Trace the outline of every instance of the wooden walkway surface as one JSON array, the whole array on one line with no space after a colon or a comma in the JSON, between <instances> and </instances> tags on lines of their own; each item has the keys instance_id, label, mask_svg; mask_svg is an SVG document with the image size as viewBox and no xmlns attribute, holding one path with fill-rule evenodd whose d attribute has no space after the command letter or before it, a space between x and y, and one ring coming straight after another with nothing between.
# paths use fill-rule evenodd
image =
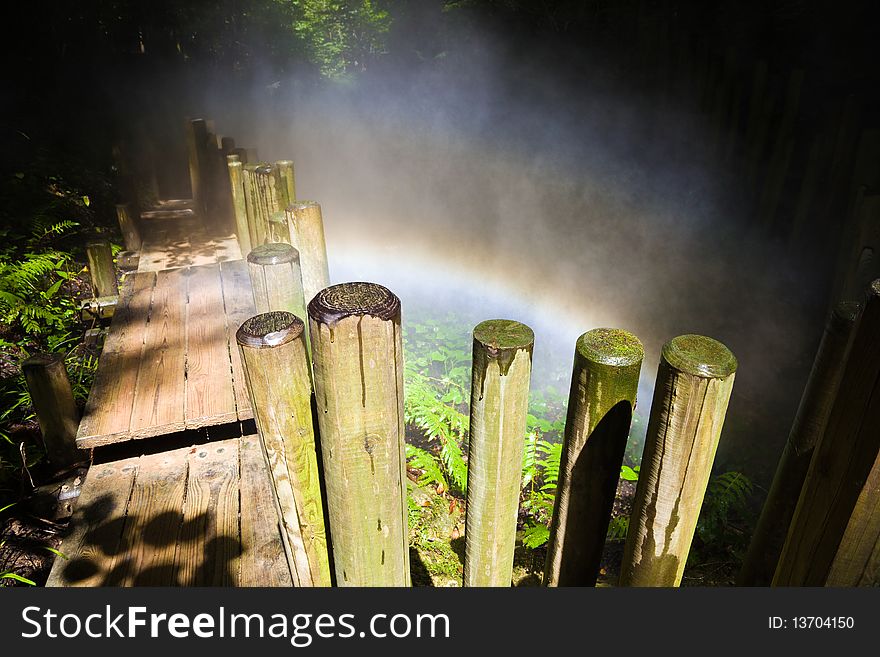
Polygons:
<instances>
[{"instance_id":1,"label":"wooden walkway surface","mask_svg":"<svg viewBox=\"0 0 880 657\"><path fill-rule=\"evenodd\" d=\"M46 586L159 585L292 586L292 580L279 531L277 507L258 436L242 434L242 421L253 418L234 335L240 323L255 313L249 277L234 236L210 236L197 217L184 209L147 213L141 222L143 240L138 271L125 277L77 437L78 447L97 448L61 549L66 558L57 557ZM138 438L152 438L111 448L127 452L124 458L107 459L108 445ZM240 437L204 442L211 434ZM182 430L225 425L225 427L180 434Z\"/></svg>"},{"instance_id":2,"label":"wooden walkway surface","mask_svg":"<svg viewBox=\"0 0 880 657\"><path fill-rule=\"evenodd\" d=\"M68 559L57 558L46 586L293 586L280 537L273 494L258 437L251 435L91 466L61 550Z\"/></svg>"}]
</instances>

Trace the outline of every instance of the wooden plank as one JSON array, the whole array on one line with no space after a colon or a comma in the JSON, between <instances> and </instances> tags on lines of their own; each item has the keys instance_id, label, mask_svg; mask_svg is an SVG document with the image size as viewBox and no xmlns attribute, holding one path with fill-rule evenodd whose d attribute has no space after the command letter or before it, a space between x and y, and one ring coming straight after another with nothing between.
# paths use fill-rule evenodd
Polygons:
<instances>
[{"instance_id":1,"label":"wooden plank","mask_svg":"<svg viewBox=\"0 0 880 657\"><path fill-rule=\"evenodd\" d=\"M140 457L138 463L138 472L131 495L121 543L128 550L119 552L114 561L114 586L169 586L174 583L176 574L175 555L183 518L183 511L187 482L189 448Z\"/></svg>"},{"instance_id":2,"label":"wooden plank","mask_svg":"<svg viewBox=\"0 0 880 657\"><path fill-rule=\"evenodd\" d=\"M240 438L240 460L241 464L240 481L241 499L245 501L241 506L241 571L240 586L291 587L293 583L280 535L279 516L274 499L265 459L258 436L252 435Z\"/></svg>"},{"instance_id":3,"label":"wooden plank","mask_svg":"<svg viewBox=\"0 0 880 657\"><path fill-rule=\"evenodd\" d=\"M239 528L239 473L238 440L232 440L198 446L191 449L188 455L189 467L183 523L176 560L178 568L178 584L182 586L234 586L238 584L241 543Z\"/></svg>"},{"instance_id":4,"label":"wooden plank","mask_svg":"<svg viewBox=\"0 0 880 657\"><path fill-rule=\"evenodd\" d=\"M46 587L71 586L86 587L102 585L112 578L111 564L115 556L120 550L127 509L137 470L137 459L129 459L121 461L94 466L89 470L73 515L70 522L70 533L63 539L60 549L68 559L56 558L48 579Z\"/></svg>"},{"instance_id":5,"label":"wooden plank","mask_svg":"<svg viewBox=\"0 0 880 657\"><path fill-rule=\"evenodd\" d=\"M243 370L235 335L241 324L248 318L256 314L250 281L245 261L237 260L220 264L227 323L227 335L229 343L232 368L233 386L239 420L251 419L253 414L245 383Z\"/></svg>"},{"instance_id":6,"label":"wooden plank","mask_svg":"<svg viewBox=\"0 0 880 657\"><path fill-rule=\"evenodd\" d=\"M195 267L190 270L188 289L186 340L186 398L185 419L187 429L236 421L237 417L234 393L220 270L218 264L204 267Z\"/></svg>"},{"instance_id":7,"label":"wooden plank","mask_svg":"<svg viewBox=\"0 0 880 657\"><path fill-rule=\"evenodd\" d=\"M144 346L132 410L130 436L134 438L149 437L185 429L184 402L185 398L186 336L185 306L186 302L188 270L177 269L158 273L148 322L144 338Z\"/></svg>"},{"instance_id":8,"label":"wooden plank","mask_svg":"<svg viewBox=\"0 0 880 657\"><path fill-rule=\"evenodd\" d=\"M128 435L137 378L149 311L156 275L150 272L133 274L125 278L119 306L114 315L109 332L105 340L97 371L77 434L77 447L86 448L115 441Z\"/></svg>"}]
</instances>

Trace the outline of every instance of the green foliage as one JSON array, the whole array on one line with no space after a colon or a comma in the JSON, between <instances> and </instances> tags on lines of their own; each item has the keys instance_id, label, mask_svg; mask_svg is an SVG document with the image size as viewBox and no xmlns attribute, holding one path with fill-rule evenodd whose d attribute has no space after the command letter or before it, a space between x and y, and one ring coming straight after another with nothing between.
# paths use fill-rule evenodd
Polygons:
<instances>
[{"instance_id":1,"label":"green foliage","mask_svg":"<svg viewBox=\"0 0 880 657\"><path fill-rule=\"evenodd\" d=\"M708 562L727 564L728 569L735 572L748 545L749 536L748 527L753 526L753 512L751 501L754 491L754 485L750 479L741 472L732 471L713 476L709 482L697 526L695 540L688 561L688 567L699 566Z\"/></svg>"},{"instance_id":2,"label":"green foliage","mask_svg":"<svg viewBox=\"0 0 880 657\"><path fill-rule=\"evenodd\" d=\"M293 26L296 33L306 44L312 61L318 66L322 74L330 78L338 78L357 70L365 70L369 62L386 51L386 39L391 23L391 15L372 0L293 0L298 13Z\"/></svg>"}]
</instances>

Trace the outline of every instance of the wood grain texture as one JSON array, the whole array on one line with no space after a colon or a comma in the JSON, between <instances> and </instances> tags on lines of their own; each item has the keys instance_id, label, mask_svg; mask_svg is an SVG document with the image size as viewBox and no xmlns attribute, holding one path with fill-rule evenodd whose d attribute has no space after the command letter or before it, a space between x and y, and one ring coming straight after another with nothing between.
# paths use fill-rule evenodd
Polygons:
<instances>
[{"instance_id":1,"label":"wood grain texture","mask_svg":"<svg viewBox=\"0 0 880 657\"><path fill-rule=\"evenodd\" d=\"M122 547L121 540L128 505L137 470L137 458L94 466L89 470L69 526L69 532L63 539L60 549L68 559L56 558L47 582L46 587L73 586L91 587L104 585L107 580L112 562Z\"/></svg>"},{"instance_id":2,"label":"wood grain texture","mask_svg":"<svg viewBox=\"0 0 880 657\"><path fill-rule=\"evenodd\" d=\"M310 306L310 327L314 360L315 389L336 582L338 586L410 586L405 473L403 403L403 361L399 313L390 321L368 315L346 317L333 324L326 324L316 318Z\"/></svg>"},{"instance_id":3,"label":"wood grain texture","mask_svg":"<svg viewBox=\"0 0 880 657\"><path fill-rule=\"evenodd\" d=\"M735 377L736 359L722 344L702 336L680 336L663 345L634 505L631 513L620 577L620 586L678 586L681 581L711 471Z\"/></svg>"},{"instance_id":4,"label":"wood grain texture","mask_svg":"<svg viewBox=\"0 0 880 657\"><path fill-rule=\"evenodd\" d=\"M253 412L247 390L240 354L235 339L235 333L246 319L256 314L252 290L246 263L241 260L223 263L220 265L227 325L227 338L229 342L234 394L239 421L253 418Z\"/></svg>"},{"instance_id":5,"label":"wood grain texture","mask_svg":"<svg viewBox=\"0 0 880 657\"><path fill-rule=\"evenodd\" d=\"M77 445L83 448L108 443L127 436L130 428L132 407L144 343L144 338L156 274L149 272L129 275L124 280L120 303L115 311L109 331L104 343L93 385L77 433Z\"/></svg>"},{"instance_id":6,"label":"wood grain texture","mask_svg":"<svg viewBox=\"0 0 880 657\"><path fill-rule=\"evenodd\" d=\"M189 466L183 522L176 560L178 577L177 583L182 586L236 586L239 578L241 544L239 530L239 473L238 442L234 440L206 444L192 448L188 456Z\"/></svg>"},{"instance_id":7,"label":"wood grain texture","mask_svg":"<svg viewBox=\"0 0 880 657\"><path fill-rule=\"evenodd\" d=\"M158 275L144 338L144 344L132 408L130 432L131 437L147 437L183 430L185 425L186 317L187 281L189 272L185 270L172 270Z\"/></svg>"},{"instance_id":8,"label":"wood grain texture","mask_svg":"<svg viewBox=\"0 0 880 657\"><path fill-rule=\"evenodd\" d=\"M188 471L187 450L175 450L142 457L137 461L137 473L128 506L121 542L127 549L119 553L114 561L113 572L113 584L119 586L171 586L175 581L175 557L182 523Z\"/></svg>"},{"instance_id":9,"label":"wood grain texture","mask_svg":"<svg viewBox=\"0 0 880 657\"><path fill-rule=\"evenodd\" d=\"M186 308L186 388L185 421L187 429L236 421L237 417L222 285L219 265L192 268L188 280L188 294Z\"/></svg>"},{"instance_id":10,"label":"wood grain texture","mask_svg":"<svg viewBox=\"0 0 880 657\"><path fill-rule=\"evenodd\" d=\"M278 511L273 499L273 492L263 451L258 436L247 436L240 439L241 557L241 578L238 585L245 587L261 586L276 587L288 587L294 585L281 537Z\"/></svg>"}]
</instances>

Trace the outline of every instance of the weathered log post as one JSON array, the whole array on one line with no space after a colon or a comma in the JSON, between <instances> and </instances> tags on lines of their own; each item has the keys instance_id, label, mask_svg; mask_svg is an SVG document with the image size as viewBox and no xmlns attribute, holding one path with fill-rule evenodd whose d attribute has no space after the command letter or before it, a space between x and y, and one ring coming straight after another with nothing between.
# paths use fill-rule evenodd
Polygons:
<instances>
[{"instance_id":1,"label":"weathered log post","mask_svg":"<svg viewBox=\"0 0 880 657\"><path fill-rule=\"evenodd\" d=\"M186 138L192 195L195 211L203 216L206 210L207 195L206 184L206 149L208 129L206 121L202 119L194 119L186 122Z\"/></svg>"},{"instance_id":2,"label":"weathered log post","mask_svg":"<svg viewBox=\"0 0 880 657\"><path fill-rule=\"evenodd\" d=\"M275 311L248 318L236 333L248 391L265 455L267 459L282 523L282 534L295 584L299 586L331 586L331 579L327 540L324 521L317 443L313 426L311 373L305 346L303 321L289 312Z\"/></svg>"},{"instance_id":3,"label":"weathered log post","mask_svg":"<svg viewBox=\"0 0 880 657\"><path fill-rule=\"evenodd\" d=\"M318 292L329 285L329 272L322 214L320 205L313 201L297 201L289 206L286 210L287 225L290 243L299 251L302 270L303 289L306 301L310 301Z\"/></svg>"},{"instance_id":4,"label":"weathered log post","mask_svg":"<svg viewBox=\"0 0 880 657\"><path fill-rule=\"evenodd\" d=\"M307 317L306 306L303 294L299 254L291 245L283 243L270 243L259 246L250 252L247 257L248 267L257 313L266 313L272 311L287 311L302 319ZM307 350L311 350L307 330L305 336Z\"/></svg>"},{"instance_id":5,"label":"weathered log post","mask_svg":"<svg viewBox=\"0 0 880 657\"><path fill-rule=\"evenodd\" d=\"M256 170L260 165L248 163L242 166L242 180L251 249L266 242L265 223L262 218L256 181Z\"/></svg>"},{"instance_id":6,"label":"weathered log post","mask_svg":"<svg viewBox=\"0 0 880 657\"><path fill-rule=\"evenodd\" d=\"M389 290L374 283L343 283L321 290L310 302L308 308L312 345L315 392L336 584L340 586L410 586L408 542L403 402L403 362L399 299Z\"/></svg>"},{"instance_id":7,"label":"weathered log post","mask_svg":"<svg viewBox=\"0 0 880 657\"><path fill-rule=\"evenodd\" d=\"M285 182L281 178L277 167L266 164L255 169L255 181L257 193L257 200L264 227L267 242L288 242L289 238L284 209L288 206L285 202L286 194Z\"/></svg>"},{"instance_id":8,"label":"weathered log post","mask_svg":"<svg viewBox=\"0 0 880 657\"><path fill-rule=\"evenodd\" d=\"M815 447L826 427L843 371L849 343L859 310L858 303L840 303L830 315L790 432L737 581L739 586L769 586L773 578L788 529L791 523Z\"/></svg>"},{"instance_id":9,"label":"weathered log post","mask_svg":"<svg viewBox=\"0 0 880 657\"><path fill-rule=\"evenodd\" d=\"M142 242L139 230L135 219L129 204L125 203L116 205L117 218L126 249L128 252L135 252L140 250Z\"/></svg>"},{"instance_id":10,"label":"weathered log post","mask_svg":"<svg viewBox=\"0 0 880 657\"><path fill-rule=\"evenodd\" d=\"M275 164L281 184L283 205L282 208L286 208L296 200L295 179L294 163L289 160L279 160Z\"/></svg>"},{"instance_id":11,"label":"weathered log post","mask_svg":"<svg viewBox=\"0 0 880 657\"><path fill-rule=\"evenodd\" d=\"M602 328L589 331L579 338L576 345L557 490L544 573L544 584L550 586L593 586L596 582L635 404L644 349L637 337L623 330Z\"/></svg>"},{"instance_id":12,"label":"weathered log post","mask_svg":"<svg viewBox=\"0 0 880 657\"><path fill-rule=\"evenodd\" d=\"M234 215L237 236L242 255L247 255L252 249L245 198L242 176L242 164L237 155L232 154L227 157L227 163L231 194L231 199Z\"/></svg>"},{"instance_id":13,"label":"weathered log post","mask_svg":"<svg viewBox=\"0 0 880 657\"><path fill-rule=\"evenodd\" d=\"M103 240L90 242L86 246L86 251L89 270L95 297L118 296L118 288L111 247L107 241Z\"/></svg>"},{"instance_id":14,"label":"weathered log post","mask_svg":"<svg viewBox=\"0 0 880 657\"><path fill-rule=\"evenodd\" d=\"M469 441L464 573L463 584L470 587L507 586L511 584L525 436L534 334L528 326L511 320L488 320L476 325L473 334L473 354Z\"/></svg>"},{"instance_id":15,"label":"weathered log post","mask_svg":"<svg viewBox=\"0 0 880 657\"><path fill-rule=\"evenodd\" d=\"M710 338L696 335L682 335L666 343L662 350L638 483L625 546L620 578L620 586L679 586L708 483L737 368L737 360L726 346Z\"/></svg>"},{"instance_id":16,"label":"weathered log post","mask_svg":"<svg viewBox=\"0 0 880 657\"><path fill-rule=\"evenodd\" d=\"M875 502L880 477L880 374L880 278L871 284L861 316L857 319L848 356L825 430L816 446L773 580L773 586L818 586L858 581L866 578L880 584L875 553L880 537L880 509Z\"/></svg>"},{"instance_id":17,"label":"weathered log post","mask_svg":"<svg viewBox=\"0 0 880 657\"><path fill-rule=\"evenodd\" d=\"M37 417L49 461L59 469L86 459L87 453L78 451L75 442L80 416L74 398L63 357L58 354L36 354L26 359L20 364Z\"/></svg>"}]
</instances>

